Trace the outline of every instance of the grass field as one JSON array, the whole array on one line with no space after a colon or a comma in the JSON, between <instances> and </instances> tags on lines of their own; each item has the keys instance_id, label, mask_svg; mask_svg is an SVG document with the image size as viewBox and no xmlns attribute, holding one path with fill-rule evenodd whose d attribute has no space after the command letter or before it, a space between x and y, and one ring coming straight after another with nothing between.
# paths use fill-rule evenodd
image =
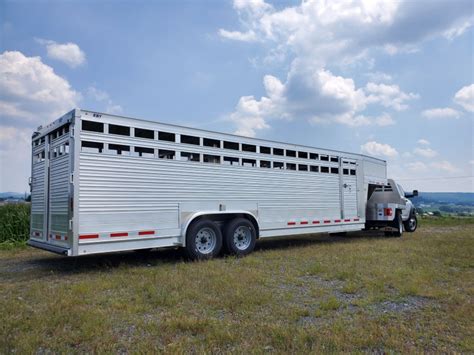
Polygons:
<instances>
[{"instance_id":1,"label":"grass field","mask_svg":"<svg viewBox=\"0 0 474 355\"><path fill-rule=\"evenodd\" d=\"M0 251L0 353L91 352L267 352L349 351L364 352L474 352L474 286L474 256L473 219L466 219L462 221L447 219L442 224L436 221L424 222L417 232L398 238L388 238L377 234L360 233L343 237L320 236L261 241L252 255L239 259L228 257L205 262L187 262L178 251L158 251L147 254L130 253L69 259L44 252L27 248Z\"/></svg>"}]
</instances>

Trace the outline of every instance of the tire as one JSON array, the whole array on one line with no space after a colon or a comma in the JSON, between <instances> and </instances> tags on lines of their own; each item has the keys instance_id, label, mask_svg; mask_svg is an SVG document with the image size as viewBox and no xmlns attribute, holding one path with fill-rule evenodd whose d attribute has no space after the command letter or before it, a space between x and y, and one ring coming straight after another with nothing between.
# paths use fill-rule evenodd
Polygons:
<instances>
[{"instance_id":1,"label":"tire","mask_svg":"<svg viewBox=\"0 0 474 355\"><path fill-rule=\"evenodd\" d=\"M186 252L189 257L194 260L205 260L210 259L218 255L222 248L222 234L219 228L212 220L202 219L191 224L186 234Z\"/></svg>"},{"instance_id":2,"label":"tire","mask_svg":"<svg viewBox=\"0 0 474 355\"><path fill-rule=\"evenodd\" d=\"M242 218L237 218L232 220L225 226L224 233L224 248L227 254L232 254L238 256L243 256L247 255L252 252L255 246L256 242L256 231L254 226L249 220Z\"/></svg>"},{"instance_id":3,"label":"tire","mask_svg":"<svg viewBox=\"0 0 474 355\"><path fill-rule=\"evenodd\" d=\"M396 213L395 217L393 221L392 227L396 228L397 230L391 233L395 237L401 237L403 233L403 223L401 213L398 209L396 212Z\"/></svg>"},{"instance_id":4,"label":"tire","mask_svg":"<svg viewBox=\"0 0 474 355\"><path fill-rule=\"evenodd\" d=\"M406 232L410 232L410 233L414 232L417 228L417 217L415 212L413 211L412 211L408 220L404 222L404 228Z\"/></svg>"}]
</instances>

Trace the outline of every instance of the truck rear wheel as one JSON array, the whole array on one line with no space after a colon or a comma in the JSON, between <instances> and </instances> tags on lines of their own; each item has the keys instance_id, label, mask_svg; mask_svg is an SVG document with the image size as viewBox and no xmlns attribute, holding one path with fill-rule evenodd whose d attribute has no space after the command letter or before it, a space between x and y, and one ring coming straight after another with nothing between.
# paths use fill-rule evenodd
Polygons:
<instances>
[{"instance_id":1,"label":"truck rear wheel","mask_svg":"<svg viewBox=\"0 0 474 355\"><path fill-rule=\"evenodd\" d=\"M403 223L401 213L399 210L397 210L395 216L395 217L391 225L391 227L396 229L396 231L386 232L384 234L388 236L401 237L403 233Z\"/></svg>"},{"instance_id":2,"label":"truck rear wheel","mask_svg":"<svg viewBox=\"0 0 474 355\"><path fill-rule=\"evenodd\" d=\"M256 231L253 224L246 219L242 218L236 218L228 223L225 228L224 235L224 247L226 252L232 254L239 256L243 256L248 254L253 251L256 243Z\"/></svg>"},{"instance_id":3,"label":"truck rear wheel","mask_svg":"<svg viewBox=\"0 0 474 355\"><path fill-rule=\"evenodd\" d=\"M222 247L222 234L219 227L211 220L203 219L192 223L187 232L186 237L186 251L189 257L194 260L203 260L210 259L218 255Z\"/></svg>"},{"instance_id":4,"label":"truck rear wheel","mask_svg":"<svg viewBox=\"0 0 474 355\"><path fill-rule=\"evenodd\" d=\"M412 211L408 220L404 222L404 227L406 232L414 232L417 228L417 220L416 213L413 211Z\"/></svg>"}]
</instances>

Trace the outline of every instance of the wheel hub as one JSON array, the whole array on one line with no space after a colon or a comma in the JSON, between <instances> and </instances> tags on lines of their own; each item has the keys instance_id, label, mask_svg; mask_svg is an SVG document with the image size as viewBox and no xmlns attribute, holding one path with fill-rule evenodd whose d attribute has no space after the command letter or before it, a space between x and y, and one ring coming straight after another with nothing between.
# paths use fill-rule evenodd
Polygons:
<instances>
[{"instance_id":1,"label":"wheel hub","mask_svg":"<svg viewBox=\"0 0 474 355\"><path fill-rule=\"evenodd\" d=\"M215 231L208 227L200 229L196 235L195 240L196 249L203 254L207 254L211 253L215 249L217 241L217 237Z\"/></svg>"},{"instance_id":2,"label":"wheel hub","mask_svg":"<svg viewBox=\"0 0 474 355\"><path fill-rule=\"evenodd\" d=\"M234 242L235 247L239 250L245 250L250 246L252 239L252 233L249 227L245 226L239 226L234 232L233 240Z\"/></svg>"}]
</instances>

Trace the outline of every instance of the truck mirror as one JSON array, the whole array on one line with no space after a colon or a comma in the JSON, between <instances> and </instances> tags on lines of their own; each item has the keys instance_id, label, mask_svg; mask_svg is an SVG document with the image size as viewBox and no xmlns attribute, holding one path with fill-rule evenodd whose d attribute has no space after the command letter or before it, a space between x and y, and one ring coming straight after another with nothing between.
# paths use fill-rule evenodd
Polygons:
<instances>
[{"instance_id":1,"label":"truck mirror","mask_svg":"<svg viewBox=\"0 0 474 355\"><path fill-rule=\"evenodd\" d=\"M405 197L408 198L412 198L418 196L418 190L413 190L412 193L405 193Z\"/></svg>"}]
</instances>

